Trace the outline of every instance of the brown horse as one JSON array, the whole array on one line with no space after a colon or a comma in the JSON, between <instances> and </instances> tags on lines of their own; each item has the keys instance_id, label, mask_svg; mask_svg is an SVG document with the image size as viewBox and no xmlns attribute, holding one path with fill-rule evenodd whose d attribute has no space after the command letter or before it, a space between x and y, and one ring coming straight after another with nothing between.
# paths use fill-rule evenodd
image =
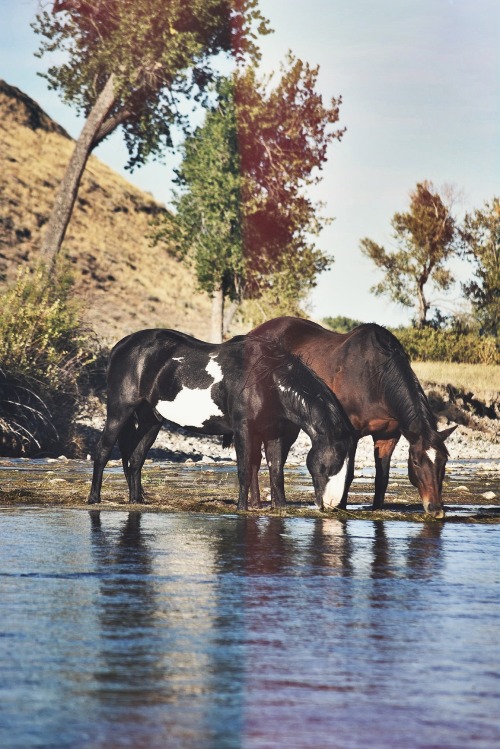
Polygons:
<instances>
[{"instance_id":1,"label":"brown horse","mask_svg":"<svg viewBox=\"0 0 500 749\"><path fill-rule=\"evenodd\" d=\"M408 472L410 480L419 491L426 513L437 518L445 517L441 496L446 461L448 454L444 441L454 431L455 427L438 432L435 418L420 384L410 365L408 357L398 340L387 329L375 324L363 324L346 334L332 332L311 321L292 317L278 317L260 325L248 334L261 338L278 339L286 349L301 356L306 364L319 375L336 395L359 438L370 434L373 438L376 470L373 509L382 509L389 477L390 459L402 433L409 442ZM346 508L349 481L339 507ZM290 447L284 444L283 450L286 454Z\"/></svg>"}]
</instances>

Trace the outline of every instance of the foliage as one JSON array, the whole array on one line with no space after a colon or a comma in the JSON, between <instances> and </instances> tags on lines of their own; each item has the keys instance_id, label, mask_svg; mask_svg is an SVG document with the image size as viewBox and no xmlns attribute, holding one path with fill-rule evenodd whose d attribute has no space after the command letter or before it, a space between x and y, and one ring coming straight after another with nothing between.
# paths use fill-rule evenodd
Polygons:
<instances>
[{"instance_id":1,"label":"foliage","mask_svg":"<svg viewBox=\"0 0 500 749\"><path fill-rule=\"evenodd\" d=\"M327 317L322 320L323 325L333 331L340 333L348 333L356 327L364 323L363 322L344 316L337 316L335 317Z\"/></svg>"},{"instance_id":2,"label":"foliage","mask_svg":"<svg viewBox=\"0 0 500 749\"><path fill-rule=\"evenodd\" d=\"M175 203L176 213L175 219L166 216L156 236L157 240L165 236L169 241L170 250L183 259L188 256L193 265L200 288L211 295L221 286L226 297L235 298L240 294L244 271L242 243L241 186L242 181L237 140L236 113L231 81L225 79L218 84L218 105L207 112L203 126L198 127L194 134L186 139L183 150L184 157L177 175L177 183L186 189L176 195Z\"/></svg>"},{"instance_id":3,"label":"foliage","mask_svg":"<svg viewBox=\"0 0 500 749\"><path fill-rule=\"evenodd\" d=\"M481 332L495 336L500 336L500 198L494 198L490 203L486 202L483 208L466 215L461 230L465 256L474 264L474 278L466 283L462 284L463 290L472 305L475 316L479 323Z\"/></svg>"},{"instance_id":4,"label":"foliage","mask_svg":"<svg viewBox=\"0 0 500 749\"><path fill-rule=\"evenodd\" d=\"M0 359L2 363L1 379L3 422L9 424L12 431L20 435L22 450L29 451L40 447L47 436L50 444L67 441L71 425L71 418L78 403L78 388L82 372L93 360L92 346L88 335L80 328L77 318L77 310L70 298L70 283L64 275L55 283L48 285L40 271L33 276L25 269L19 271L17 282L0 297Z\"/></svg>"},{"instance_id":5,"label":"foliage","mask_svg":"<svg viewBox=\"0 0 500 749\"><path fill-rule=\"evenodd\" d=\"M475 364L500 364L500 352L496 339L492 336L481 336L471 332L466 333L456 330L439 330L429 327L419 328L396 329L392 331L400 341L412 360L452 362Z\"/></svg>"},{"instance_id":6,"label":"foliage","mask_svg":"<svg viewBox=\"0 0 500 749\"><path fill-rule=\"evenodd\" d=\"M314 285L316 276L332 261L315 247L312 239L324 225L317 206L305 195L305 187L317 183L328 145L333 139L340 139L342 131L330 128L338 119L339 99L326 106L315 89L318 71L290 55L275 86L271 77L259 81L255 65L239 70L218 85L218 104L208 112L205 121L185 143L183 161L177 175L181 190L176 197L176 222L161 226L155 238L175 239L178 253L183 257L189 257L194 265L200 287L210 294L222 287L224 295L234 300L266 298L265 306L274 302L282 307L285 302L295 308Z\"/></svg>"},{"instance_id":7,"label":"foliage","mask_svg":"<svg viewBox=\"0 0 500 749\"><path fill-rule=\"evenodd\" d=\"M258 10L258 0L54 0L52 15L41 11L33 28L44 38L39 54L59 52L58 60L45 74L51 88L60 91L67 101L73 103L86 119L56 195L52 211L44 230L40 250L40 262L48 276L54 273L56 259L61 249L89 155L98 143L121 125L129 154L127 167L131 169L172 146L172 126L186 126L187 116L181 113L183 103L201 98L214 74L214 60L220 54L233 55L238 59L257 59L258 52L255 42L258 33L267 33L267 23Z\"/></svg>"},{"instance_id":8,"label":"foliage","mask_svg":"<svg viewBox=\"0 0 500 749\"><path fill-rule=\"evenodd\" d=\"M84 0L55 0L52 13L41 11L32 27L43 39L38 56L58 52L56 62L43 74L51 89L60 91L66 101L71 103L87 118L110 76L114 75L114 102L92 146L121 124L129 153L128 168L143 164L147 158L172 145L171 130L174 124L185 124L187 118L180 112L179 101L186 97L200 99L213 75L213 61L219 53L234 54L238 57L259 57L255 41L258 33L268 33L267 23L258 9L258 0Z\"/></svg>"},{"instance_id":9,"label":"foliage","mask_svg":"<svg viewBox=\"0 0 500 749\"><path fill-rule=\"evenodd\" d=\"M417 311L416 326L421 327L427 323L427 313L432 305L427 296L427 284L441 290L448 290L454 279L445 263L451 256L458 253L458 234L455 220L452 215L449 201L442 197L429 182L418 183L411 195L409 212L395 214L391 221L398 250L389 251L369 238L361 239L361 251L368 257L384 272L384 280L371 289L378 295L386 294L396 302L409 307L415 306Z\"/></svg>"}]
</instances>

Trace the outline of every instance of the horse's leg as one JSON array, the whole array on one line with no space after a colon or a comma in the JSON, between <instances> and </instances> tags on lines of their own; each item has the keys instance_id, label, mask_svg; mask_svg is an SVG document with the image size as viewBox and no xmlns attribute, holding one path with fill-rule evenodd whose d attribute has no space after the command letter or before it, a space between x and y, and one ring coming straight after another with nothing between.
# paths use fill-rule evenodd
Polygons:
<instances>
[{"instance_id":1,"label":"horse's leg","mask_svg":"<svg viewBox=\"0 0 500 749\"><path fill-rule=\"evenodd\" d=\"M149 404L143 402L122 429L118 438L118 442L121 453L123 469L128 482L130 502L137 503L142 502L144 497L141 484L141 470L148 451L155 440L162 423L155 416Z\"/></svg>"},{"instance_id":2,"label":"horse's leg","mask_svg":"<svg viewBox=\"0 0 500 749\"><path fill-rule=\"evenodd\" d=\"M265 452L270 476L271 498L271 507L286 507L286 500L284 486L284 466L291 447L296 440L300 430L296 425L290 424L283 428L279 437L274 439L268 440L265 444Z\"/></svg>"},{"instance_id":3,"label":"horse's leg","mask_svg":"<svg viewBox=\"0 0 500 749\"><path fill-rule=\"evenodd\" d=\"M129 469L130 473L129 486L129 501L132 503L142 503L144 500L144 493L141 481L141 472L147 454L156 439L161 427L162 423L151 414L151 420L147 420L148 427L132 453L129 460Z\"/></svg>"},{"instance_id":4,"label":"horse's leg","mask_svg":"<svg viewBox=\"0 0 500 749\"><path fill-rule=\"evenodd\" d=\"M252 480L257 481L257 471L254 466L259 465L260 461L261 444L260 439L251 436L247 426L235 432L234 441L237 459L237 466L239 482L239 494L237 510L248 510L248 493Z\"/></svg>"},{"instance_id":5,"label":"horse's leg","mask_svg":"<svg viewBox=\"0 0 500 749\"><path fill-rule=\"evenodd\" d=\"M131 405L121 410L117 408L112 408L108 407L108 413L104 429L96 446L94 462L93 475L91 488L88 499L89 504L99 503L104 469L108 461L115 443L121 431L132 415L135 407Z\"/></svg>"},{"instance_id":6,"label":"horse's leg","mask_svg":"<svg viewBox=\"0 0 500 749\"><path fill-rule=\"evenodd\" d=\"M374 510L383 508L384 500L389 478L390 465L391 457L401 435L399 432L394 437L387 439L377 439L376 435L373 436L376 474L375 475L375 490L372 508Z\"/></svg>"},{"instance_id":7,"label":"horse's leg","mask_svg":"<svg viewBox=\"0 0 500 749\"><path fill-rule=\"evenodd\" d=\"M343 495L341 500L338 506L339 509L345 510L347 506L347 500L351 484L354 477L355 461L355 456L357 448L358 441L356 440L353 446L351 456L349 463L348 473L346 477L345 487Z\"/></svg>"},{"instance_id":8,"label":"horse's leg","mask_svg":"<svg viewBox=\"0 0 500 749\"><path fill-rule=\"evenodd\" d=\"M123 427L118 437L118 444L121 456L123 470L129 487L130 489L130 476L129 463L130 457L137 443L136 436L136 421L134 413Z\"/></svg>"},{"instance_id":9,"label":"horse's leg","mask_svg":"<svg viewBox=\"0 0 500 749\"><path fill-rule=\"evenodd\" d=\"M257 509L261 507L259 482L258 478L261 462L262 455L261 454L261 446L259 443L258 452L255 446L250 448L253 450L251 457L250 497L250 507Z\"/></svg>"}]
</instances>

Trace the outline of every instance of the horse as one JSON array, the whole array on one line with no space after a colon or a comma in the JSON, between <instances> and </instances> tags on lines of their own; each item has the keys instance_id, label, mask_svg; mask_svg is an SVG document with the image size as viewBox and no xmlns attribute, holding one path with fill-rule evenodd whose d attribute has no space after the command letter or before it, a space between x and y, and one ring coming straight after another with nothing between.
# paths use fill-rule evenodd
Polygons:
<instances>
[{"instance_id":1,"label":"horse","mask_svg":"<svg viewBox=\"0 0 500 749\"><path fill-rule=\"evenodd\" d=\"M284 351L277 343L239 336L221 344L211 344L177 331L165 329L150 329L136 332L119 341L110 352L107 377L107 414L105 426L96 447L92 482L88 504L99 503L104 469L117 440L121 452L123 469L128 483L130 503L143 503L144 497L141 481L141 471L146 455L164 422L178 425L196 433L221 435L227 447L234 437L239 483L238 510L247 510L250 485L253 508L260 506L258 475L261 459L261 448L264 443L270 476L272 506L285 507L282 445L291 446L302 428L309 435L312 445L307 457L307 465L312 477L316 503L320 509L335 506L344 494L346 482L352 480L355 440L353 430L337 399L320 379L297 356Z\"/></svg>"},{"instance_id":2,"label":"horse","mask_svg":"<svg viewBox=\"0 0 500 749\"><path fill-rule=\"evenodd\" d=\"M259 339L278 340L285 349L301 356L303 360L328 386L338 398L356 433L356 441L369 434L373 439L376 471L373 510L382 509L388 483L391 456L402 433L409 443L408 474L411 482L418 490L425 510L432 517L443 518L442 487L448 454L445 441L457 426L439 431L431 408L403 347L394 335L384 328L374 323L363 324L346 334L332 332L311 321L294 317L285 316L272 319L254 328L248 335ZM345 509L349 488L346 484L345 494L338 506ZM284 445L282 449L286 456L288 446Z\"/></svg>"}]
</instances>

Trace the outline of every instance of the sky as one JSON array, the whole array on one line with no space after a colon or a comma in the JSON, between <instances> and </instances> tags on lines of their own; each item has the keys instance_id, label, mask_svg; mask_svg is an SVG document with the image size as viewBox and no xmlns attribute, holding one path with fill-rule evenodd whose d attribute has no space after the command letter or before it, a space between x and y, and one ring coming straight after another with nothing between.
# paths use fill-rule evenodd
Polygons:
<instances>
[{"instance_id":1,"label":"sky","mask_svg":"<svg viewBox=\"0 0 500 749\"><path fill-rule=\"evenodd\" d=\"M342 316L392 326L409 324L414 312L370 292L371 286L382 278L372 262L360 253L359 240L366 236L388 248L395 246L390 224L394 212L408 210L409 194L419 181L430 180L439 189L450 183L460 197L457 206L458 217L500 194L500 3L496 0L286 0L260 0L260 7L275 32L261 40L263 73L278 69L289 49L298 58L320 67L318 87L325 100L342 95L339 126L347 128L343 139L332 143L319 187L314 188L313 199L324 201L323 213L335 219L322 233L316 245L336 259L329 271L321 275L310 299L309 314L314 318ZM36 73L44 70L44 61L33 57L40 43L29 27L37 8L37 0L0 0L0 77L28 94L75 138L83 124ZM153 163L130 174L123 169L128 155L118 132L95 150L95 155L166 205L170 203L172 169L178 162L176 154L168 151L163 164ZM456 309L461 302L455 290L444 303L443 310ZM459 278L465 278L470 267L459 263L454 268Z\"/></svg>"}]
</instances>

